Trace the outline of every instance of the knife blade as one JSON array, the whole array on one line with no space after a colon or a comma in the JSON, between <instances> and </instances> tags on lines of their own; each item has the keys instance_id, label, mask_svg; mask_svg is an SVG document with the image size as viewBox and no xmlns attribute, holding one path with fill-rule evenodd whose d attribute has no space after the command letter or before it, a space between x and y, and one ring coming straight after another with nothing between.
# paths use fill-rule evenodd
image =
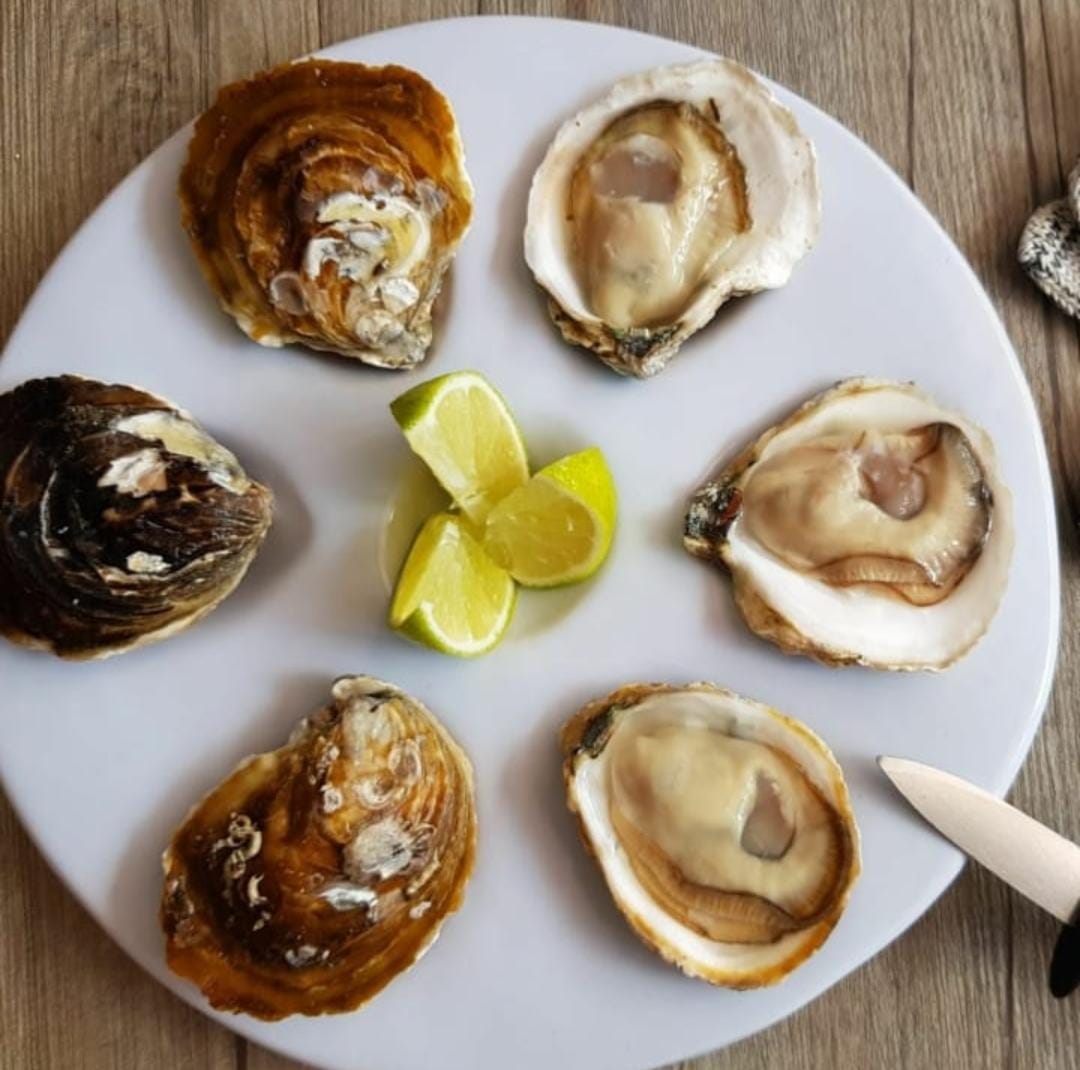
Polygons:
<instances>
[{"instance_id":1,"label":"knife blade","mask_svg":"<svg viewBox=\"0 0 1080 1070\"><path fill-rule=\"evenodd\" d=\"M1065 924L1052 959L1050 985L1054 996L1068 995L1080 982L1080 929L1077 925L1080 902L1080 847L994 795L961 778L913 760L884 756L878 758L879 767L911 806L942 835L1011 886Z\"/></svg>"}]
</instances>

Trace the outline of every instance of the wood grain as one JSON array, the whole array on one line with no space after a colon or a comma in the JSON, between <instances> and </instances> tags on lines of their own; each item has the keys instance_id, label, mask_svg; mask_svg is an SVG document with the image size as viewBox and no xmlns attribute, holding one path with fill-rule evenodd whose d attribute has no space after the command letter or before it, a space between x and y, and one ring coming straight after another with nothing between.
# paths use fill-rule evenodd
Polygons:
<instances>
[{"instance_id":1,"label":"wood grain","mask_svg":"<svg viewBox=\"0 0 1080 1070\"><path fill-rule=\"evenodd\" d=\"M809 98L861 135L922 197L972 262L995 302L1024 363L1045 429L1061 520L1064 625L1057 685L1046 720L1013 794L1019 806L1080 840L1080 808L1066 806L1080 769L1080 572L1080 330L1041 298L1016 269L1012 250L1032 206L1056 195L1080 148L1080 4L1073 0L729 0L642 4L626 0L407 0L169 0L2 0L0 17L0 340L5 340L48 262L110 187L172 131L206 106L220 82L344 38L420 19L479 13L527 13L610 22L676 38L737 57ZM1045 974L1054 925L1030 905L979 871L969 869L931 912L897 943L805 1010L773 1029L722 1053L680 1064L682 1070L771 1068L958 1067L1073 1068L1080 1058L1080 1016L1047 996ZM239 1040L174 999L126 960L53 877L0 798L0 1070L124 1070L159 1065L180 1070L286 1070L297 1065Z\"/></svg>"}]
</instances>

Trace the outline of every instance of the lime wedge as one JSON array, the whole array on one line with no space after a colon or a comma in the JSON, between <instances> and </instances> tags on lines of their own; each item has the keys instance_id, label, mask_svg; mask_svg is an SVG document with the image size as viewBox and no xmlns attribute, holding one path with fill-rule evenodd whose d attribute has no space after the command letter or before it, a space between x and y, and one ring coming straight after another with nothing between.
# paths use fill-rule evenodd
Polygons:
<instances>
[{"instance_id":1,"label":"lime wedge","mask_svg":"<svg viewBox=\"0 0 1080 1070\"><path fill-rule=\"evenodd\" d=\"M527 587L548 587L582 581L597 571L609 553L616 521L616 492L614 482L601 450L593 447L561 459L540 470L532 479L499 502L488 515L483 544L489 555L519 582Z\"/></svg>"},{"instance_id":2,"label":"lime wedge","mask_svg":"<svg viewBox=\"0 0 1080 1070\"><path fill-rule=\"evenodd\" d=\"M512 578L489 558L475 538L467 532L461 517L441 512L428 519L418 534L403 567L392 599L389 621L393 628L419 643L448 654L469 658L489 651L500 641L510 624L516 601L516 588Z\"/></svg>"},{"instance_id":3,"label":"lime wedge","mask_svg":"<svg viewBox=\"0 0 1080 1070\"><path fill-rule=\"evenodd\" d=\"M523 438L505 401L482 375L468 370L442 376L416 386L390 403L391 411L414 452L423 459L452 498L471 520L481 525L494 504L528 480L527 458Z\"/></svg>"}]
</instances>

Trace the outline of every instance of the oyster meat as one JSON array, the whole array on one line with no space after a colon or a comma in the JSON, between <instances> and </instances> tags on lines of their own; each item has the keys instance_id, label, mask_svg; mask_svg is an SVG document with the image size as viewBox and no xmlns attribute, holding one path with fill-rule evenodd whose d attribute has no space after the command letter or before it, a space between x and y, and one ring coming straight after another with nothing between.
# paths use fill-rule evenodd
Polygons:
<instances>
[{"instance_id":1,"label":"oyster meat","mask_svg":"<svg viewBox=\"0 0 1080 1070\"><path fill-rule=\"evenodd\" d=\"M887 669L941 669L965 654L987 630L1006 586L1013 543L1012 499L1000 476L991 441L982 430L908 383L853 378L814 398L762 436L695 494L686 517L684 543L692 554L724 564L732 574L737 605L751 629L789 652L808 654L830 664L859 663Z\"/></svg>"},{"instance_id":2,"label":"oyster meat","mask_svg":"<svg viewBox=\"0 0 1080 1070\"><path fill-rule=\"evenodd\" d=\"M728 298L784 285L796 263L814 244L819 229L820 197L815 152L792 115L749 70L727 59L715 59L648 71L620 80L604 97L562 125L534 177L528 203L524 255L537 282L548 295L551 316L568 342L586 347L617 372L644 378L659 372L688 337L707 323Z\"/></svg>"},{"instance_id":3,"label":"oyster meat","mask_svg":"<svg viewBox=\"0 0 1080 1070\"><path fill-rule=\"evenodd\" d=\"M327 706L301 722L282 749L248 758L189 813L163 856L165 880L161 911L169 967L197 985L214 1007L270 1020L294 1014L315 1015L352 1010L370 999L428 950L448 915L460 907L475 858L476 822L472 771L468 758L428 709L394 686L364 675L336 680Z\"/></svg>"},{"instance_id":4,"label":"oyster meat","mask_svg":"<svg viewBox=\"0 0 1080 1070\"><path fill-rule=\"evenodd\" d=\"M233 454L213 440L186 412L145 390L67 375L29 381L0 396L0 633L14 642L74 659L100 658L167 637L189 626L220 603L240 583L271 523L272 495L266 487L248 477Z\"/></svg>"},{"instance_id":5,"label":"oyster meat","mask_svg":"<svg viewBox=\"0 0 1080 1070\"><path fill-rule=\"evenodd\" d=\"M424 359L432 338L432 308L447 270L472 216L472 191L455 116L447 99L420 75L403 67L310 60L281 66L221 89L213 106L197 120L180 184L182 220L206 279L229 314L252 339L270 347L295 342L388 368L411 367Z\"/></svg>"},{"instance_id":6,"label":"oyster meat","mask_svg":"<svg viewBox=\"0 0 1080 1070\"><path fill-rule=\"evenodd\" d=\"M689 975L726 987L750 988L779 982L821 946L838 921L860 869L858 832L841 769L824 743L804 725L769 708L707 683L681 686L630 684L580 710L562 729L563 770L570 808L577 814L583 839L598 863L618 908L645 943Z\"/></svg>"}]
</instances>

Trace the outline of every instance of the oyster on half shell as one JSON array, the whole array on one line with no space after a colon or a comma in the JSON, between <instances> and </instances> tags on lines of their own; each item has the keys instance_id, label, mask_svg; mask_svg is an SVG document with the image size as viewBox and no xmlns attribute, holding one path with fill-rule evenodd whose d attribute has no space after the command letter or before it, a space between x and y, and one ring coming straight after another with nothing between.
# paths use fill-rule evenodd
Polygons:
<instances>
[{"instance_id":1,"label":"oyster on half shell","mask_svg":"<svg viewBox=\"0 0 1080 1070\"><path fill-rule=\"evenodd\" d=\"M174 635L213 609L239 584L272 523L272 496L269 489L247 476L234 455L210 437L190 415L169 402L138 388L69 375L28 381L0 396L0 636L71 659L101 658Z\"/></svg>"},{"instance_id":2,"label":"oyster on half shell","mask_svg":"<svg viewBox=\"0 0 1080 1070\"><path fill-rule=\"evenodd\" d=\"M472 216L472 190L455 116L447 99L418 73L399 66L376 67L318 59L283 65L221 89L213 106L197 120L180 183L182 220L205 277L225 309L251 338L267 347L296 342L387 368L409 368L424 359L432 339L432 309L447 270Z\"/></svg>"},{"instance_id":3,"label":"oyster on half shell","mask_svg":"<svg viewBox=\"0 0 1080 1070\"><path fill-rule=\"evenodd\" d=\"M687 338L709 321L728 298L784 285L796 263L815 242L819 228L820 198L815 152L792 115L750 71L731 60L715 59L647 71L618 81L604 97L567 121L559 130L533 179L528 205L524 255L536 280L548 295L551 316L568 342L586 347L617 372L644 378L659 372Z\"/></svg>"},{"instance_id":4,"label":"oyster on half shell","mask_svg":"<svg viewBox=\"0 0 1080 1070\"><path fill-rule=\"evenodd\" d=\"M578 816L582 837L599 865L616 904L643 942L688 974L728 988L751 988L778 982L819 948L837 923L860 869L858 832L842 773L827 746L806 726L767 707L710 684L698 683L681 687L653 684L628 685L580 710L562 729L563 769L570 807Z\"/></svg>"},{"instance_id":5,"label":"oyster on half shell","mask_svg":"<svg viewBox=\"0 0 1080 1070\"><path fill-rule=\"evenodd\" d=\"M363 675L336 680L329 704L300 723L283 748L248 758L189 813L163 856L165 879L161 910L169 967L198 986L214 1007L266 1019L349 1011L368 1001L430 948L446 918L461 905L477 847L473 774L467 756L428 709L393 685Z\"/></svg>"},{"instance_id":6,"label":"oyster on half shell","mask_svg":"<svg viewBox=\"0 0 1080 1070\"><path fill-rule=\"evenodd\" d=\"M736 603L750 628L788 652L806 654L832 665L858 663L886 669L942 669L969 651L987 629L1006 587L1013 544L1012 498L1000 475L992 443L984 431L908 383L852 378L810 400L752 444L693 496L685 521L684 544L692 554L722 563L732 574Z\"/></svg>"}]
</instances>

